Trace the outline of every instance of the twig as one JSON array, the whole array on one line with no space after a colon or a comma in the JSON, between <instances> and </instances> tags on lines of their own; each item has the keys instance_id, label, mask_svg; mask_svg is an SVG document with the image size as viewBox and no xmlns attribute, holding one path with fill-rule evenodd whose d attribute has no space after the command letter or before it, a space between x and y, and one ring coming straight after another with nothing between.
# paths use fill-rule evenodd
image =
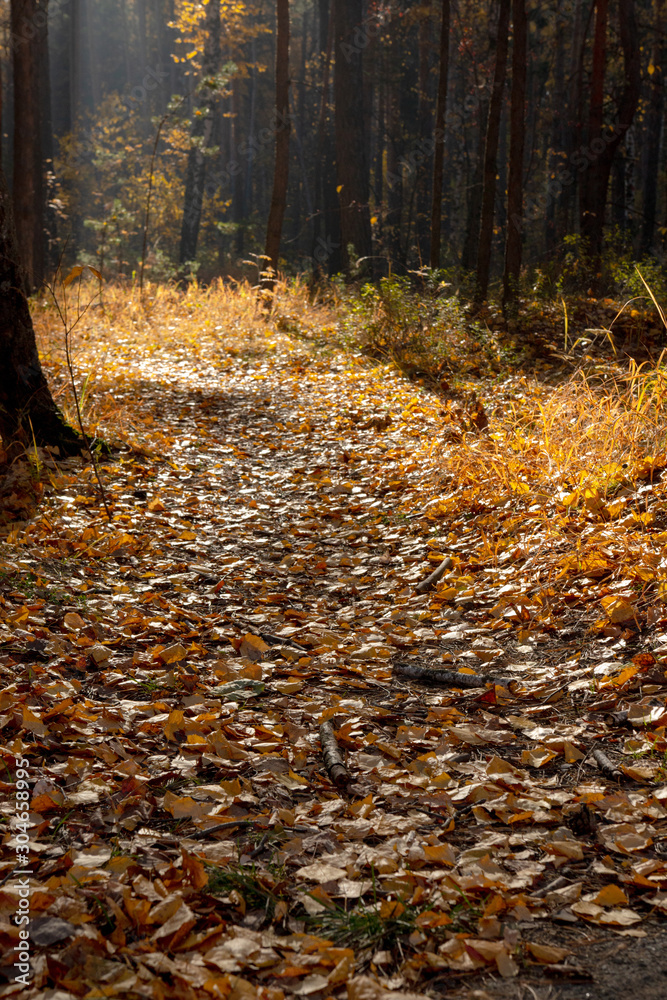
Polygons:
<instances>
[{"instance_id":1,"label":"twig","mask_svg":"<svg viewBox=\"0 0 667 1000\"><path fill-rule=\"evenodd\" d=\"M328 774L333 783L339 788L344 788L350 780L350 775L345 765L330 721L321 722L319 730L323 759Z\"/></svg>"},{"instance_id":2,"label":"twig","mask_svg":"<svg viewBox=\"0 0 667 1000\"><path fill-rule=\"evenodd\" d=\"M209 835L226 830L230 830L234 828L249 827L254 827L257 825L255 820L239 820L235 821L227 821L196 832L187 839L200 840L206 839Z\"/></svg>"},{"instance_id":3,"label":"twig","mask_svg":"<svg viewBox=\"0 0 667 1000\"><path fill-rule=\"evenodd\" d=\"M399 661L393 664L394 675L418 681L428 685L461 688L478 688L483 687L488 683L502 683L504 687L508 682L506 678L498 678L490 676L467 674L452 670L425 667L420 665Z\"/></svg>"},{"instance_id":4,"label":"twig","mask_svg":"<svg viewBox=\"0 0 667 1000\"><path fill-rule=\"evenodd\" d=\"M63 303L64 313L56 296L54 288L49 288L65 332L65 356L74 398L77 420L86 450L90 458L98 485L103 504L109 523L113 520L105 489L101 478L96 459L93 453L88 436L83 425L79 396L77 391L71 355L71 346L70 339L73 331L90 307L94 299L90 300L82 311L80 306L81 284L81 277L86 268L99 280L101 290L102 275L99 271L89 265L75 265L62 281L64 299ZM77 317L73 324L68 325L66 288L78 276L79 282L77 301Z\"/></svg>"},{"instance_id":5,"label":"twig","mask_svg":"<svg viewBox=\"0 0 667 1000\"><path fill-rule=\"evenodd\" d=\"M418 584L415 588L417 593L425 593L434 587L448 569L452 568L453 564L451 557L445 557L438 567L425 579Z\"/></svg>"},{"instance_id":6,"label":"twig","mask_svg":"<svg viewBox=\"0 0 667 1000\"><path fill-rule=\"evenodd\" d=\"M622 776L621 772L614 765L603 751L598 749L592 750L592 755L601 771L604 776L611 780L620 780Z\"/></svg>"}]
</instances>

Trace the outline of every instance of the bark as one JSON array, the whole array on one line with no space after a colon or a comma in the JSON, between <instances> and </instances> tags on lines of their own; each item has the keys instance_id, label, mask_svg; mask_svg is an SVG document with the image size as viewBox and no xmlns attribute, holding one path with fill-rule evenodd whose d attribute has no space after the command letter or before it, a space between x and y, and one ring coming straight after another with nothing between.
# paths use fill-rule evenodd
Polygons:
<instances>
[{"instance_id":1,"label":"bark","mask_svg":"<svg viewBox=\"0 0 667 1000\"><path fill-rule=\"evenodd\" d=\"M81 57L82 33L81 0L71 0L69 8L69 87L70 131L76 131L81 113L81 93L82 61Z\"/></svg>"},{"instance_id":2,"label":"bark","mask_svg":"<svg viewBox=\"0 0 667 1000\"><path fill-rule=\"evenodd\" d=\"M44 186L41 141L42 133L40 111L39 33L34 30L44 12L37 0L11 0L11 33L13 41L14 121L13 205L18 245L23 263L27 292L41 286L44 275Z\"/></svg>"},{"instance_id":3,"label":"bark","mask_svg":"<svg viewBox=\"0 0 667 1000\"><path fill-rule=\"evenodd\" d=\"M477 296L479 301L484 301L487 297L489 281L494 222L497 170L497 159L501 116L506 76L509 30L510 0L500 0L499 5L497 37L493 84L489 105L484 152L483 179L483 187L477 265Z\"/></svg>"},{"instance_id":4,"label":"bark","mask_svg":"<svg viewBox=\"0 0 667 1000\"><path fill-rule=\"evenodd\" d=\"M608 13L608 0L595 0L595 22L593 48L593 55L587 137L588 148L595 154L594 144L602 142L604 83L606 63L606 48ZM593 247L593 242L597 242L597 229L596 218L599 196L598 188L600 181L599 171L594 161L583 176L580 189L581 232L591 240L590 250L594 255L599 253L601 247Z\"/></svg>"},{"instance_id":5,"label":"bark","mask_svg":"<svg viewBox=\"0 0 667 1000\"><path fill-rule=\"evenodd\" d=\"M372 252L369 201L369 174L364 124L363 77L363 46L358 43L359 32L363 32L363 0L334 0L334 17L335 72L334 77L336 167L340 214L343 266L348 271L350 266L349 249L359 258L370 257Z\"/></svg>"},{"instance_id":6,"label":"bark","mask_svg":"<svg viewBox=\"0 0 667 1000\"><path fill-rule=\"evenodd\" d=\"M331 169L331 163L326 161L325 156L326 143L328 135L327 124L329 101L329 86L333 39L333 10L329 11L328 0L319 0L318 8L319 18L319 50L322 72L322 79L316 137L314 186L315 194L315 202L311 253L314 263L314 270L322 270L328 262L325 188L326 168Z\"/></svg>"},{"instance_id":7,"label":"bark","mask_svg":"<svg viewBox=\"0 0 667 1000\"><path fill-rule=\"evenodd\" d=\"M654 0L654 41L651 59L653 69L648 82L649 92L648 109L646 121L646 138L643 150L643 214L640 247L640 255L647 255L652 248L656 219L658 178L663 115L664 111L664 80L663 63L667 50L664 39L665 18L662 0Z\"/></svg>"},{"instance_id":8,"label":"bark","mask_svg":"<svg viewBox=\"0 0 667 1000\"><path fill-rule=\"evenodd\" d=\"M211 144L214 130L216 104L215 77L220 67L220 0L209 0L206 9L204 28L205 34L205 44L200 89L191 130L191 146L188 158L179 259L181 267L196 259L197 247L203 201L206 166L206 151Z\"/></svg>"},{"instance_id":9,"label":"bark","mask_svg":"<svg viewBox=\"0 0 667 1000\"><path fill-rule=\"evenodd\" d=\"M485 137L485 123L487 119L486 110L484 104L480 107L479 124L476 148L470 161L472 168L472 177L468 180L467 203L467 213L464 243L461 255L461 267L464 272L470 272L475 269L478 253L483 193Z\"/></svg>"},{"instance_id":10,"label":"bark","mask_svg":"<svg viewBox=\"0 0 667 1000\"><path fill-rule=\"evenodd\" d=\"M34 441L40 446L57 446L63 454L80 453L83 443L78 436L65 422L52 397L42 370L37 351L33 326L24 289L24 279L20 263L9 197L3 173L0 169L0 352L4 363L0 368L0 435L8 451L31 447Z\"/></svg>"},{"instance_id":11,"label":"bark","mask_svg":"<svg viewBox=\"0 0 667 1000\"><path fill-rule=\"evenodd\" d=\"M585 0L575 0L575 12L571 35L572 45L569 69L569 82L567 102L567 121L564 164L567 181L560 198L557 226L559 233L563 235L575 228L575 207L577 203L579 173L574 167L576 152L581 145L582 131L584 59L587 41L594 9L594 3L588 3L586 14Z\"/></svg>"},{"instance_id":12,"label":"bark","mask_svg":"<svg viewBox=\"0 0 667 1000\"><path fill-rule=\"evenodd\" d=\"M429 92L431 41L433 30L433 8L431 2L427 2L421 14L419 24L418 106L417 116L419 137L427 136L431 130L432 104ZM430 222L429 215L429 181L432 175L432 156L425 156L418 166L416 173L416 238L420 264L426 261L429 249Z\"/></svg>"},{"instance_id":13,"label":"bark","mask_svg":"<svg viewBox=\"0 0 667 1000\"><path fill-rule=\"evenodd\" d=\"M545 249L550 253L559 241L556 228L558 196L549 190L548 182L556 178L562 165L562 157L565 144L563 107L565 107L565 82L564 47L565 23L557 11L556 16L555 45L556 49L554 71L554 107L552 112L551 135L551 146L547 153L547 161L549 165L547 172L547 206L545 222Z\"/></svg>"},{"instance_id":14,"label":"bark","mask_svg":"<svg viewBox=\"0 0 667 1000\"><path fill-rule=\"evenodd\" d=\"M405 273L405 261L401 239L401 225L403 213L404 195L403 169L401 164L402 142L401 118L396 82L393 78L387 85L387 121L388 131L387 154L387 195L386 232L387 246L390 258L391 269L397 273Z\"/></svg>"},{"instance_id":15,"label":"bark","mask_svg":"<svg viewBox=\"0 0 667 1000\"><path fill-rule=\"evenodd\" d=\"M289 168L290 119L289 114L289 0L277 0L276 13L276 87L275 159L273 189L266 234L265 254L273 273L264 283L266 288L273 289L278 267L279 251L286 203Z\"/></svg>"},{"instance_id":16,"label":"bark","mask_svg":"<svg viewBox=\"0 0 667 1000\"><path fill-rule=\"evenodd\" d=\"M588 245L595 273L599 270L609 178L617 151L633 121L641 90L640 51L635 12L634 0L619 0L619 30L623 54L624 86L618 104L618 115L613 131L607 129L603 135L602 106L599 90L603 83L599 78L604 68L603 28L606 38L606 0L598 0L600 21L600 39L598 39L598 23L596 17L596 38L594 48L594 63L589 121L589 133L588 148L596 157L589 167L582 185L581 216L581 231Z\"/></svg>"},{"instance_id":17,"label":"bark","mask_svg":"<svg viewBox=\"0 0 667 1000\"><path fill-rule=\"evenodd\" d=\"M444 172L445 129L449 59L450 0L442 0L442 10L439 57L439 76L436 109L434 138L435 142L433 169L431 220L430 263L431 268L436 269L440 267L443 180Z\"/></svg>"},{"instance_id":18,"label":"bark","mask_svg":"<svg viewBox=\"0 0 667 1000\"><path fill-rule=\"evenodd\" d=\"M505 266L503 284L503 311L513 308L518 291L522 254L523 174L525 127L526 70L527 56L527 24L525 0L512 0L513 36L510 144L507 213L508 217L505 253Z\"/></svg>"}]
</instances>

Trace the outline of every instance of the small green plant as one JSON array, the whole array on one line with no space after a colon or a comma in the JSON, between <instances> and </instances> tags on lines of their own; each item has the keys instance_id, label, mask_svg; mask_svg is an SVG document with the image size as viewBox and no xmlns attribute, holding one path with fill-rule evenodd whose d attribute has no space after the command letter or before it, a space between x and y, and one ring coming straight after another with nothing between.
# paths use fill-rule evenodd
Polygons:
<instances>
[{"instance_id":1,"label":"small green plant","mask_svg":"<svg viewBox=\"0 0 667 1000\"><path fill-rule=\"evenodd\" d=\"M384 901L368 905L361 904L349 910L336 906L307 918L307 926L322 936L332 940L338 945L354 945L358 950L393 949L401 939L413 932L417 928L416 919L421 910L398 901Z\"/></svg>"},{"instance_id":2,"label":"small green plant","mask_svg":"<svg viewBox=\"0 0 667 1000\"><path fill-rule=\"evenodd\" d=\"M254 865L246 866L239 864L233 864L223 867L206 865L209 875L208 891L213 895L228 895L234 891L242 898L248 908L263 910L267 918L272 918L278 903L286 898L282 886L281 869L277 869L275 874L270 871L261 871Z\"/></svg>"}]
</instances>

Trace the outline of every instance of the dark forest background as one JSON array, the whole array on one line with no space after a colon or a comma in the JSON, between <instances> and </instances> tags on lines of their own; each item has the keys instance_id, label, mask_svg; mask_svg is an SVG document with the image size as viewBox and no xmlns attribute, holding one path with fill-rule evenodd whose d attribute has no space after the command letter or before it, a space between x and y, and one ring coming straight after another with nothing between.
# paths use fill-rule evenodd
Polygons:
<instances>
[{"instance_id":1,"label":"dark forest background","mask_svg":"<svg viewBox=\"0 0 667 1000\"><path fill-rule=\"evenodd\" d=\"M280 270L371 277L433 267L480 299L501 286L511 296L521 280L549 295L580 287L606 293L631 280L631 261L643 259L650 278L660 281L667 239L667 191L664 82L667 6L662 0L508 0L369 3L361 0L278 0L289 20L289 111L276 110L276 4L260 0L14 0L2 3L2 163L12 191L21 252L35 289L61 258L94 264L107 279L136 276L140 270L153 280L247 275L250 256L263 254L274 183L276 134L289 134L286 207L280 235Z\"/></svg>"}]
</instances>

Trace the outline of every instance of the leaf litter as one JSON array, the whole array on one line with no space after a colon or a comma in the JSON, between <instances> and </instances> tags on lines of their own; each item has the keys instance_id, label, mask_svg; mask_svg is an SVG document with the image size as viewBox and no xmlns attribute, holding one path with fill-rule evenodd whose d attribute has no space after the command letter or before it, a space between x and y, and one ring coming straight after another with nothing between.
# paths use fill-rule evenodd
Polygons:
<instances>
[{"instance_id":1,"label":"leaf litter","mask_svg":"<svg viewBox=\"0 0 667 1000\"><path fill-rule=\"evenodd\" d=\"M102 469L113 518L108 523L90 467L43 452L34 457L40 468L11 480L14 514L2 527L0 610L0 722L3 762L2 936L7 966L18 937L14 851L26 826L14 804L16 760L28 760L33 987L5 986L1 995L236 998L416 997L485 977L486 983L545 971L556 979L580 975L576 943L604 929L640 938L647 921L667 913L667 612L663 603L664 492L659 475L667 459L634 451L622 468L578 470L567 492L556 462L530 465L526 433L503 417L529 387L524 375L482 386L490 427L453 426L451 409L387 365L374 366L321 341L323 324L295 293L286 303L300 318L301 339L257 317L253 293L241 290L154 292L149 311L109 290L106 306L83 324L75 370L96 372L87 399L89 425L119 447ZM68 403L52 314L39 316L45 365ZM512 425L515 468L501 449ZM26 501L21 484L31 478L33 493Z\"/></svg>"}]
</instances>

